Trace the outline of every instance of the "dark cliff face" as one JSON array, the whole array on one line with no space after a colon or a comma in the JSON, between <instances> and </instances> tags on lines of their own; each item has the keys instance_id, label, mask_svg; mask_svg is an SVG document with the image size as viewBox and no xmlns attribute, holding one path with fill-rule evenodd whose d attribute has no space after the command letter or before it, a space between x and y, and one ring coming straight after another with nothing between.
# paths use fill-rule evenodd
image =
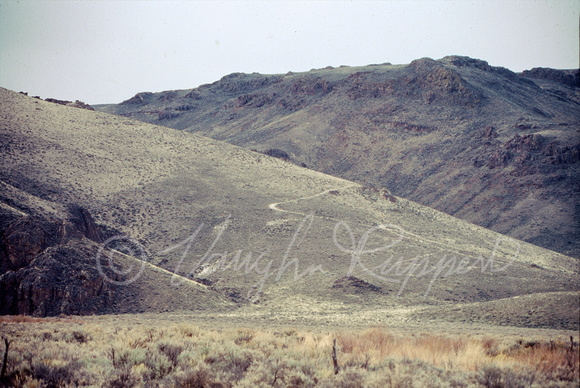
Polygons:
<instances>
[{"instance_id":1,"label":"dark cliff face","mask_svg":"<svg viewBox=\"0 0 580 388\"><path fill-rule=\"evenodd\" d=\"M76 205L69 207L68 219L61 219L51 215L43 214L39 212L14 219L10 222L6 222L1 226L0 253L0 270L2 274L8 270L15 271L30 265L33 260L48 248L65 243L69 240L86 238L97 243L102 242L98 229L88 210ZM10 220L10 216L6 214L5 219Z\"/></svg>"},{"instance_id":2,"label":"dark cliff face","mask_svg":"<svg viewBox=\"0 0 580 388\"><path fill-rule=\"evenodd\" d=\"M436 60L424 57L406 65L379 65L317 69L304 73L289 73L284 75L232 74L214 83L189 90L139 94L122 104L105 107L105 111L178 129L194 132L262 152L273 149L285 154L287 160L326 173L380 188L501 233L573 256L580 255L580 246L575 242L580 231L578 197L579 161L580 91L578 84L578 71L535 69L518 74L501 67L495 67L482 60L458 56L451 56Z\"/></svg>"},{"instance_id":3,"label":"dark cliff face","mask_svg":"<svg viewBox=\"0 0 580 388\"><path fill-rule=\"evenodd\" d=\"M57 212L50 212L13 201L11 205L0 208L0 258L0 314L23 314L39 316L51 316L61 314L90 314L106 311L113 303L115 299L113 284L107 281L100 271L104 271L109 279L121 279L108 268L97 269L96 261L102 237L89 211L79 206L70 206Z\"/></svg>"},{"instance_id":4,"label":"dark cliff face","mask_svg":"<svg viewBox=\"0 0 580 388\"><path fill-rule=\"evenodd\" d=\"M38 216L33 215L28 217L22 217L7 225L3 228L0 249L1 254L0 259L0 269L3 273L9 270L16 271L27 266L43 251L48 247L59 243L63 237L64 231L58 221L54 219L48 219Z\"/></svg>"},{"instance_id":5,"label":"dark cliff face","mask_svg":"<svg viewBox=\"0 0 580 388\"><path fill-rule=\"evenodd\" d=\"M73 230L83 236L97 243L102 243L103 241L101 234L98 229L89 211L81 206L77 205L72 205L68 208L70 216L69 222L73 225Z\"/></svg>"},{"instance_id":6,"label":"dark cliff face","mask_svg":"<svg viewBox=\"0 0 580 388\"><path fill-rule=\"evenodd\" d=\"M80 240L71 239L64 243L49 247L45 249L31 261L29 265L16 271L9 271L0 276L0 314L8 314L13 315L22 314L38 316L52 316L62 314L92 314L106 312L107 308L112 306L115 298L113 285L106 281L94 265L98 252L98 246L87 244ZM113 274L108 275L113 278Z\"/></svg>"}]
</instances>

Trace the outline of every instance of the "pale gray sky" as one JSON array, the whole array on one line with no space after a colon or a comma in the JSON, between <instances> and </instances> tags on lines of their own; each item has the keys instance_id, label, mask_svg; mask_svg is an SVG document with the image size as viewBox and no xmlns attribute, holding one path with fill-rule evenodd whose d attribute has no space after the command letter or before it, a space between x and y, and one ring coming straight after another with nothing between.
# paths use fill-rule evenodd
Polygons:
<instances>
[{"instance_id":1,"label":"pale gray sky","mask_svg":"<svg viewBox=\"0 0 580 388\"><path fill-rule=\"evenodd\" d=\"M422 57L440 58L452 54L469 56L517 71L535 67L578 68L580 2L576 0L520 1L419 0L415 1L45 1L16 1L0 0L0 86L17 91L27 91L32 95L72 100L79 99L91 104L120 102L138 92L193 88L205 83L211 83L232 72L280 73L305 71L328 66L359 65L389 62L400 65Z\"/></svg>"}]
</instances>

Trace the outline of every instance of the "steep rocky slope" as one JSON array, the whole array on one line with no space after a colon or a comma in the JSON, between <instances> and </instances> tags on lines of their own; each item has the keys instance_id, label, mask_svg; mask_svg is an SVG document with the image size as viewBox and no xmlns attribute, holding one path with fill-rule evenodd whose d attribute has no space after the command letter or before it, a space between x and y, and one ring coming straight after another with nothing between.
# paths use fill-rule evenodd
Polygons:
<instances>
[{"instance_id":1,"label":"steep rocky slope","mask_svg":"<svg viewBox=\"0 0 580 388\"><path fill-rule=\"evenodd\" d=\"M283 75L231 74L214 83L193 89L139 94L121 104L95 107L100 110L208 136L248 148L281 156L298 164L323 172L379 188L386 188L393 193L490 229L569 255L580 256L578 240L580 234L579 177L580 162L579 119L580 97L577 71L535 69L518 74L480 60L454 56L436 60L423 58L406 65L385 64L362 67L327 68Z\"/></svg>"}]
</instances>

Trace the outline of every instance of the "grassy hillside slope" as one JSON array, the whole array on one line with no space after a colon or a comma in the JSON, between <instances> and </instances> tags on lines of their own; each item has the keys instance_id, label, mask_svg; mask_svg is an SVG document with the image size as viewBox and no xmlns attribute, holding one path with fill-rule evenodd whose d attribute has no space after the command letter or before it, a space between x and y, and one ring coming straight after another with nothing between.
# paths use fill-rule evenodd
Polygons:
<instances>
[{"instance_id":1,"label":"grassy hillside slope","mask_svg":"<svg viewBox=\"0 0 580 388\"><path fill-rule=\"evenodd\" d=\"M139 94L120 104L96 108L112 113L178 129L201 134L248 148L283 156L300 165L360 183L390 190L393 194L412 200L506 235L575 257L580 256L580 247L577 237L580 233L579 193L580 151L579 122L580 94L577 72L538 68L520 75L473 58L451 56L436 61L428 58L418 59L407 65L382 64L369 66L316 69L303 73L288 73L283 75L231 74L213 83L193 89Z\"/></svg>"},{"instance_id":2,"label":"grassy hillside slope","mask_svg":"<svg viewBox=\"0 0 580 388\"><path fill-rule=\"evenodd\" d=\"M291 163L205 137L107 114L50 104L0 88L1 182L14 193L21 192L37 204L48 203L53 207L77 205L90 212L104 242L93 244L85 259L95 267L100 264L93 256L98 247L115 248L119 267L108 268L119 276L111 279L119 295L117 311L154 311L202 309L274 318L310 317L379 323L389 315L388 310L427 308L433 312L429 319L440 319L440 307L461 303L483 303L519 296L538 297L558 314L557 327L576 328L579 315L548 295L555 292L572 301L578 289L577 260L524 242L518 241L385 192L304 168ZM2 197L3 208L11 207L16 218L32 217L38 210L23 205L12 194ZM43 270L29 265L18 270L38 274ZM505 307L519 314L527 314L508 302ZM148 263L140 275L138 258ZM3 232L12 230L13 223L5 223ZM7 279L15 271L8 270L0 279ZM12 240L2 239L4 248ZM545 321L543 327L557 324Z\"/></svg>"}]
</instances>

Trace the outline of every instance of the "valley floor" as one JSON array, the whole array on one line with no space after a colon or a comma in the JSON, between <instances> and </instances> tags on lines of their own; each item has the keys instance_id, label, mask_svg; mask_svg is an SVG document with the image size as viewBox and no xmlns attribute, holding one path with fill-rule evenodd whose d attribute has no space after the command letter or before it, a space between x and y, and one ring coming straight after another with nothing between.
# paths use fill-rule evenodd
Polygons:
<instances>
[{"instance_id":1,"label":"valley floor","mask_svg":"<svg viewBox=\"0 0 580 388\"><path fill-rule=\"evenodd\" d=\"M473 324L402 321L380 326L366 326L351 322L324 323L306 319L295 325L255 309L253 314L195 312L127 315L73 316L54 318L37 318L22 316L7 316L0 318L0 334L10 343L4 382L9 386L94 386L117 387L142 386L187 387L437 387L548 387L577 386L579 380L578 331L539 329ZM334 368L332 354L335 339L338 374Z\"/></svg>"}]
</instances>

